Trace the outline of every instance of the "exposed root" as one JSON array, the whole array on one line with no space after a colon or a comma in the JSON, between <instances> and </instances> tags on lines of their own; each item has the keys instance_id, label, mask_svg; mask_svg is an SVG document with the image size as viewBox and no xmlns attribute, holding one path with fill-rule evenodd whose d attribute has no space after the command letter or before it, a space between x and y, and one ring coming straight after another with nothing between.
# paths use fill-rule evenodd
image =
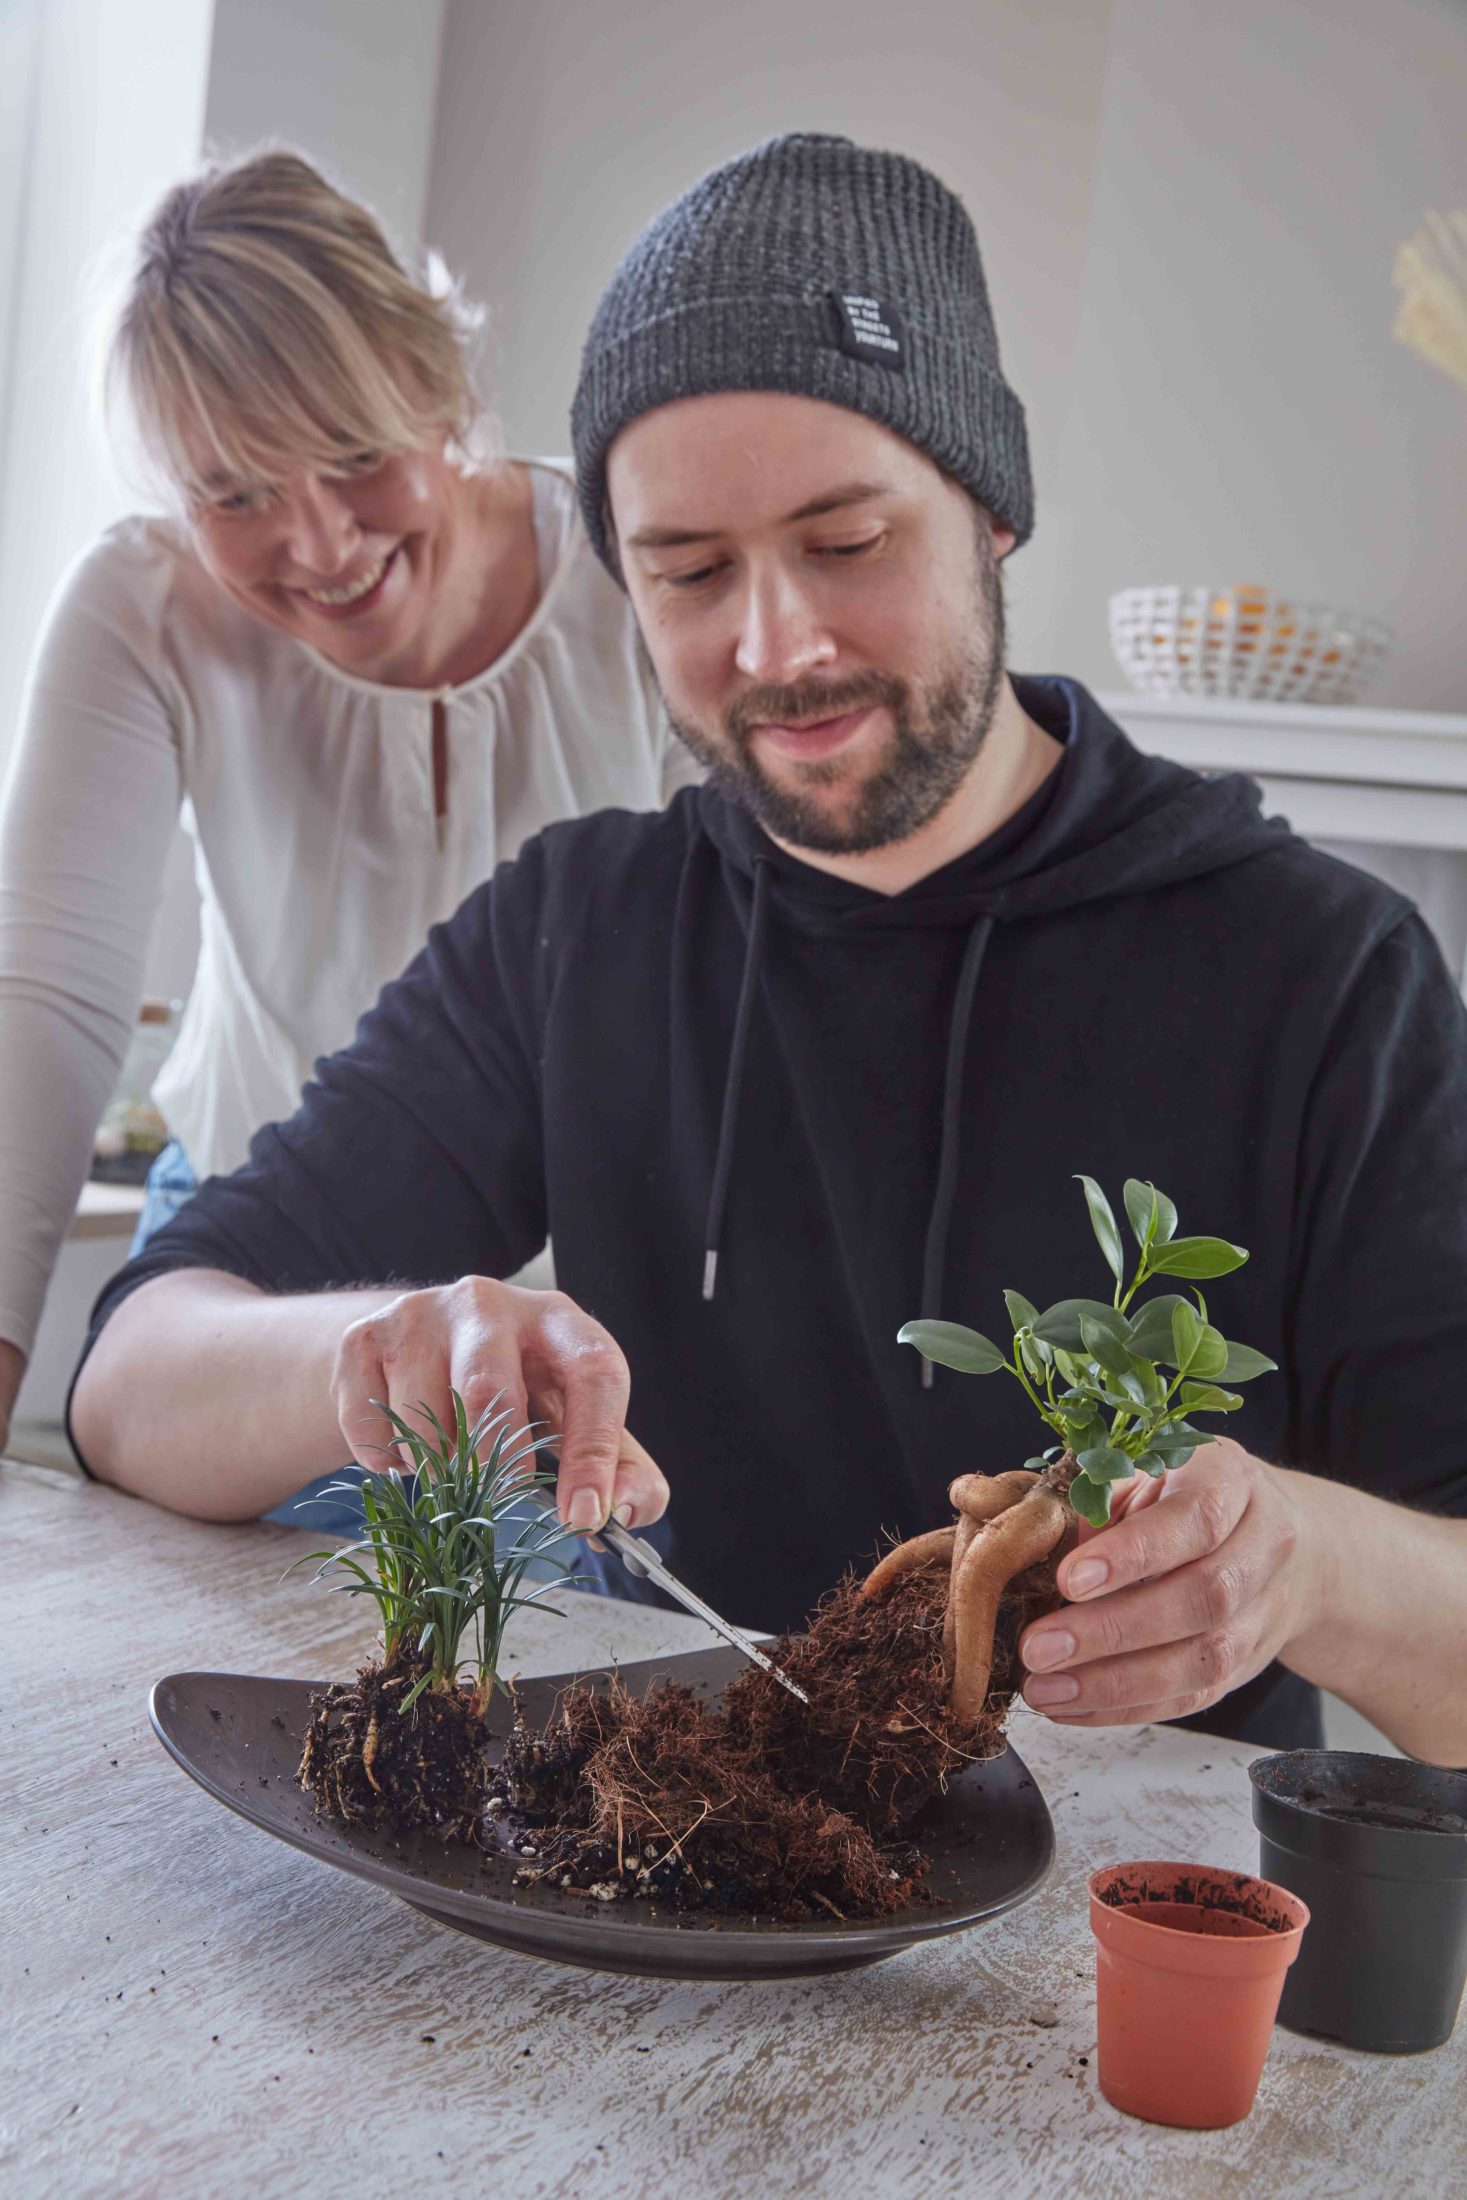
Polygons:
<instances>
[{"instance_id":1,"label":"exposed root","mask_svg":"<svg viewBox=\"0 0 1467 2200\"><path fill-rule=\"evenodd\" d=\"M677 1683L664 1683L638 1703L616 1681L605 1696L570 1690L541 1736L518 1730L491 1788L523 1820L545 1799L550 1768L555 1770L553 1823L537 1840L535 1876L603 1898L644 1897L678 1906L761 1912L788 1922L824 1909L845 1919L882 1916L908 1900L926 1863L899 1830L934 1790L968 1762L999 1744L996 1720L985 1744L958 1732L947 1708L939 1637L946 1577L931 1568L910 1570L880 1602L863 1599L849 1580L823 1601L807 1634L781 1639L774 1657L812 1698L807 1708L756 1667L738 1675L715 1711Z\"/></svg>"},{"instance_id":2,"label":"exposed root","mask_svg":"<svg viewBox=\"0 0 1467 2200\"><path fill-rule=\"evenodd\" d=\"M406 1714L398 1709L402 1694L416 1679L419 1668L366 1666L353 1685L333 1687L314 1697L297 1777L321 1812L343 1825L402 1830L434 1829L446 1839L477 1837L487 1783L487 1730L467 1691L424 1691Z\"/></svg>"},{"instance_id":3,"label":"exposed root","mask_svg":"<svg viewBox=\"0 0 1467 2200\"><path fill-rule=\"evenodd\" d=\"M1028 1620L1058 1603L1054 1569L1074 1534L1074 1517L1066 1498L1076 1464L1067 1454L1042 1474L1021 1469L992 1478L969 1474L955 1480L948 1494L959 1515L952 1536L942 1633L942 1651L948 1709L958 1730L978 1729L991 1720L996 1697L1005 1706L1018 1677L1010 1678L1014 1642ZM912 1570L932 1566L936 1556L935 1535L914 1538L887 1554L861 1586L860 1596L879 1604L889 1596L892 1584ZM1009 1639L1004 1640L1001 1613L1010 1620Z\"/></svg>"}]
</instances>

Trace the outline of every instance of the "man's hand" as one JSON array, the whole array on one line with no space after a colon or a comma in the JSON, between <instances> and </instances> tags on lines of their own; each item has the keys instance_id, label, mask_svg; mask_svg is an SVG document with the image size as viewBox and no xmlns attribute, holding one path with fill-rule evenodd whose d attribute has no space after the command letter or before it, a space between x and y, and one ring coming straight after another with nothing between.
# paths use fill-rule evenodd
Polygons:
<instances>
[{"instance_id":1,"label":"man's hand","mask_svg":"<svg viewBox=\"0 0 1467 2200\"><path fill-rule=\"evenodd\" d=\"M1290 1477L1255 1458L1228 1437L1201 1444L1190 1460L1158 1482L1140 1474L1113 1489L1113 1521L1102 1530L1082 1528L1081 1544L1059 1568L1058 1586L1071 1604L1030 1624L1021 1640L1026 1702L1054 1718L1097 1726L1179 1718L1199 1711L1257 1674L1307 1626L1316 1605L1313 1565Z\"/></svg>"},{"instance_id":2,"label":"man's hand","mask_svg":"<svg viewBox=\"0 0 1467 2200\"><path fill-rule=\"evenodd\" d=\"M388 1405L413 1427L429 1428L420 1411L427 1405L447 1428L453 1420L450 1390L459 1391L471 1426L497 1399L515 1429L535 1420L557 1436L560 1459L557 1502L561 1519L575 1531L593 1531L614 1515L624 1526L641 1527L661 1516L668 1502L668 1484L651 1458L624 1426L630 1383L626 1359L610 1334L562 1293L529 1290L483 1277L467 1277L452 1285L406 1292L349 1324L341 1338L331 1377L331 1396L347 1448L363 1467L378 1472L391 1462L388 1425L375 1401Z\"/></svg>"}]
</instances>

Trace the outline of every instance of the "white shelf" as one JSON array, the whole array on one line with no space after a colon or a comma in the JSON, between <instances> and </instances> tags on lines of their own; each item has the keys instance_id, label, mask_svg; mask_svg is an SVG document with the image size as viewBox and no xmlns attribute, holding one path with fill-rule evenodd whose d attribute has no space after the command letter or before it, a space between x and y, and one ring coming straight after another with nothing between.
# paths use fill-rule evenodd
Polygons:
<instances>
[{"instance_id":1,"label":"white shelf","mask_svg":"<svg viewBox=\"0 0 1467 2200\"><path fill-rule=\"evenodd\" d=\"M115 1238L130 1240L136 1228L144 1200L144 1187L103 1184L88 1180L83 1186L68 1234L72 1239Z\"/></svg>"},{"instance_id":2,"label":"white shelf","mask_svg":"<svg viewBox=\"0 0 1467 2200\"><path fill-rule=\"evenodd\" d=\"M1305 837L1467 853L1467 715L1174 698L1110 692L1097 700L1141 748L1202 770L1242 770L1260 781L1267 809L1282 812Z\"/></svg>"}]
</instances>

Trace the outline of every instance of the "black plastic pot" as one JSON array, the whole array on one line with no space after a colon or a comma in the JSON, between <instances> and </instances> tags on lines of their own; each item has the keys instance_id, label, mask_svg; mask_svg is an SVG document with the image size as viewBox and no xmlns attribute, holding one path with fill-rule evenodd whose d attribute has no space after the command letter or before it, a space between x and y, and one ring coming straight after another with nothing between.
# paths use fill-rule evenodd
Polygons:
<instances>
[{"instance_id":1,"label":"black plastic pot","mask_svg":"<svg viewBox=\"0 0 1467 2200\"><path fill-rule=\"evenodd\" d=\"M1253 1818L1260 1832L1261 1876L1291 1890L1309 1906L1312 1923L1284 1986L1278 2021L1291 2029L1374 2052L1402 2053L1434 2048L1451 2035L1467 1974L1467 1774L1405 1760L1344 1751L1299 1750L1257 1759L1250 1767Z\"/></svg>"}]
</instances>

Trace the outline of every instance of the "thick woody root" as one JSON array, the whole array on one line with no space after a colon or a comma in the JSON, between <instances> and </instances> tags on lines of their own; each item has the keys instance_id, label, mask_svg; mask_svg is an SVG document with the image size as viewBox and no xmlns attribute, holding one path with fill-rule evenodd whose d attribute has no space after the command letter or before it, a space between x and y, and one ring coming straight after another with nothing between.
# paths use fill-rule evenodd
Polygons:
<instances>
[{"instance_id":1,"label":"thick woody root","mask_svg":"<svg viewBox=\"0 0 1467 2200\"><path fill-rule=\"evenodd\" d=\"M1011 1581L1047 1560L1065 1534L1066 1504L1052 1489L1040 1484L977 1528L960 1560L955 1560L950 1586L950 1606L954 1620L950 1705L959 1727L977 1723L984 1717L991 1688L1000 1605Z\"/></svg>"},{"instance_id":2,"label":"thick woody root","mask_svg":"<svg viewBox=\"0 0 1467 2200\"><path fill-rule=\"evenodd\" d=\"M928 1578L947 1561L942 1649L950 1714L957 1732L987 1736L1002 1720L1017 1683L1015 1644L1024 1624L1055 1604L1054 1567L1073 1517L1063 1497L1063 1467L1054 1480L1022 1469L993 1478L967 1474L952 1483L949 1494L959 1517L952 1528L912 1539L887 1555L863 1584L860 1595L879 1604L886 1601L896 1583L910 1575ZM1000 1613L1007 1604L1008 1627L1000 1628Z\"/></svg>"},{"instance_id":3,"label":"thick woody root","mask_svg":"<svg viewBox=\"0 0 1467 2200\"><path fill-rule=\"evenodd\" d=\"M477 1838L487 1781L487 1730L467 1691L424 1691L406 1714L399 1707L421 1669L402 1662L394 1667L366 1666L351 1686L335 1685L314 1697L297 1778L321 1812L342 1825L405 1832L430 1829L448 1840Z\"/></svg>"}]
</instances>

